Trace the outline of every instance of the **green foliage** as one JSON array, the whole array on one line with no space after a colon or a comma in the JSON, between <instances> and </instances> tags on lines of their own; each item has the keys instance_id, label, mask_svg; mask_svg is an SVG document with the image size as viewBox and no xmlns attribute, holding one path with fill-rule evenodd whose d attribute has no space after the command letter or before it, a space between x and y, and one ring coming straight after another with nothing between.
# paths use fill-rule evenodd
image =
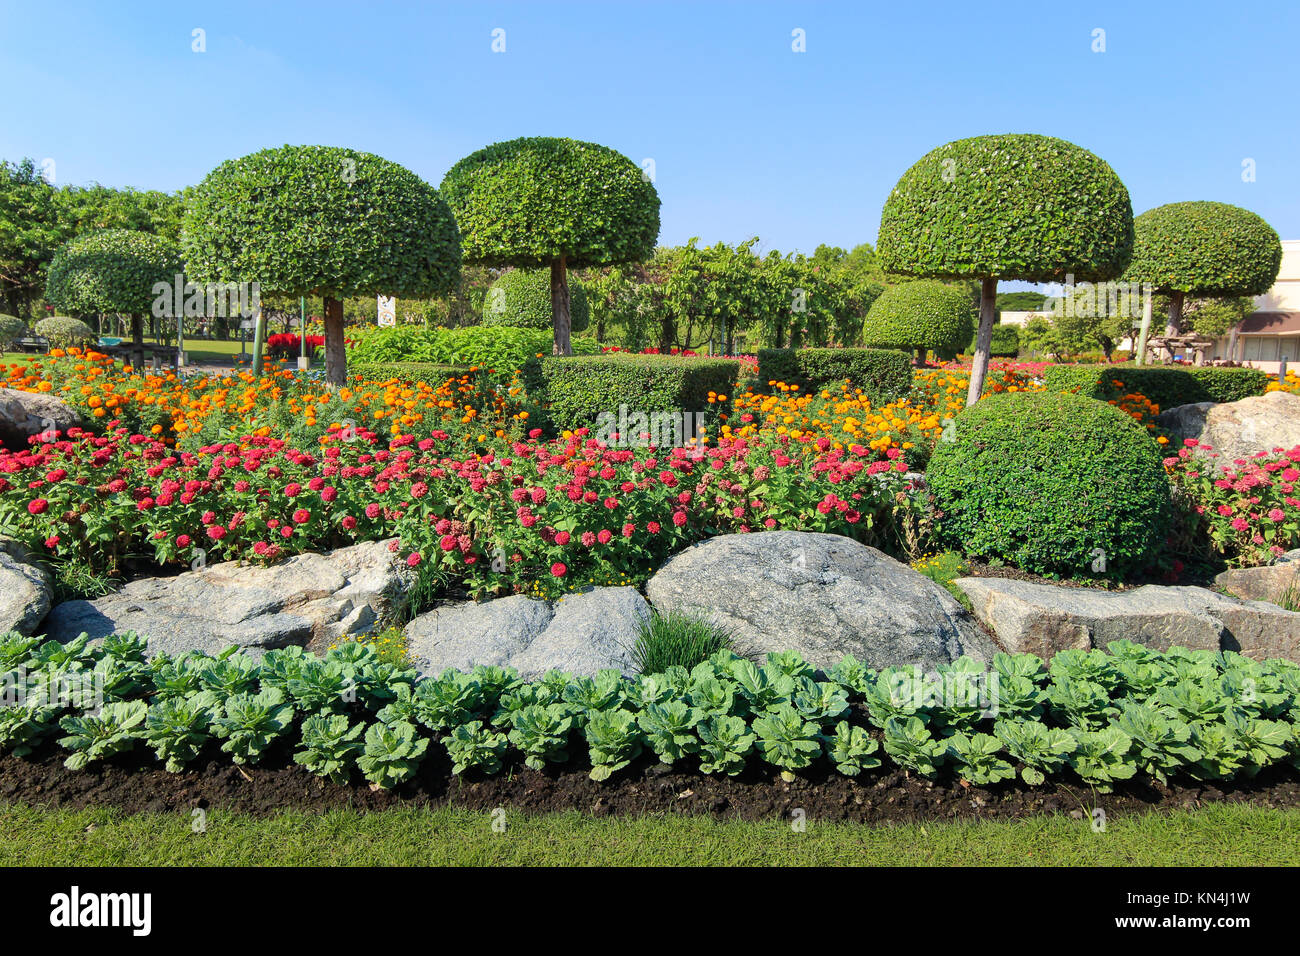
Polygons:
<instances>
[{"instance_id":1,"label":"green foliage","mask_svg":"<svg viewBox=\"0 0 1300 956\"><path fill-rule=\"evenodd\" d=\"M505 375L524 369L531 360L551 352L552 337L550 332L505 326L425 329L419 326L397 326L389 328L367 330L349 352L349 362L355 372L368 378L381 380L408 375L430 375L441 382L446 380L442 369L451 368L463 372L472 367ZM576 338L573 342L575 353L598 354L600 350L598 343Z\"/></svg>"},{"instance_id":2,"label":"green foliage","mask_svg":"<svg viewBox=\"0 0 1300 956\"><path fill-rule=\"evenodd\" d=\"M757 741L756 735L750 732L744 718L733 715L717 715L702 721L696 729L700 742L699 746L700 768L703 773L725 773L731 776L739 774L745 765L746 759Z\"/></svg>"},{"instance_id":3,"label":"green foliage","mask_svg":"<svg viewBox=\"0 0 1300 956\"><path fill-rule=\"evenodd\" d=\"M1114 726L1128 735L1132 740L1133 757L1139 769L1163 783L1176 771L1201 759L1202 753L1188 743L1192 735L1191 728L1182 721L1168 717L1155 707L1130 701L1122 707Z\"/></svg>"},{"instance_id":4,"label":"green foliage","mask_svg":"<svg viewBox=\"0 0 1300 956\"><path fill-rule=\"evenodd\" d=\"M539 268L564 257L571 268L640 261L651 256L659 230L659 198L652 183L632 160L607 147L565 138L531 137L493 144L462 159L449 170L440 187L459 224L466 261Z\"/></svg>"},{"instance_id":5,"label":"green foliage","mask_svg":"<svg viewBox=\"0 0 1300 956\"><path fill-rule=\"evenodd\" d=\"M1020 774L1026 783L1035 786L1041 785L1049 774L1057 772L1065 763L1067 758L1077 747L1076 739L1065 730L1046 726L1035 721L999 720L994 726L994 733L1002 742L1010 755L1024 764Z\"/></svg>"},{"instance_id":6,"label":"green foliage","mask_svg":"<svg viewBox=\"0 0 1300 956\"><path fill-rule=\"evenodd\" d=\"M592 767L590 778L597 781L608 779L614 772L625 767L642 752L643 738L635 715L622 709L596 711L590 714L585 729Z\"/></svg>"},{"instance_id":7,"label":"green foliage","mask_svg":"<svg viewBox=\"0 0 1300 956\"><path fill-rule=\"evenodd\" d=\"M940 529L943 539L971 556L1002 558L1029 572L1075 575L1098 573L1120 575L1144 568L1163 542L1171 515L1170 492L1158 446L1140 425L1116 408L1071 393L1019 393L991 395L956 417L953 439L938 442L926 476L942 516Z\"/></svg>"},{"instance_id":8,"label":"green foliage","mask_svg":"<svg viewBox=\"0 0 1300 956\"><path fill-rule=\"evenodd\" d=\"M1093 731L1072 727L1068 729L1076 742L1076 749L1066 758L1070 765L1086 783L1093 785L1100 793L1110 792L1115 781L1133 778L1138 767L1130 755L1132 740L1126 733L1114 727Z\"/></svg>"},{"instance_id":9,"label":"green foliage","mask_svg":"<svg viewBox=\"0 0 1300 956\"><path fill-rule=\"evenodd\" d=\"M997 737L980 733L972 734L956 733L946 739L947 748L946 755L955 765L961 778L977 785L988 785L1014 778L1015 770L1009 763L998 756L1004 745Z\"/></svg>"},{"instance_id":10,"label":"green foliage","mask_svg":"<svg viewBox=\"0 0 1300 956\"><path fill-rule=\"evenodd\" d=\"M546 705L535 703L520 707L511 716L512 727L508 735L510 742L525 755L525 765L541 771L548 762L562 763L569 758L568 747L570 734L574 727L574 719L568 707L562 704L553 703Z\"/></svg>"},{"instance_id":11,"label":"green foliage","mask_svg":"<svg viewBox=\"0 0 1300 956\"><path fill-rule=\"evenodd\" d=\"M935 740L932 734L919 717L909 716L905 718L893 717L884 722L884 749L896 764L928 777L936 776L947 752L947 743L943 740Z\"/></svg>"},{"instance_id":12,"label":"green foliage","mask_svg":"<svg viewBox=\"0 0 1300 956\"><path fill-rule=\"evenodd\" d=\"M78 313L121 313L142 315L150 313L156 297L154 285L161 282L170 290L174 287L175 277L184 268L178 247L172 241L146 233L123 230L104 230L77 237L62 247L51 261L45 296L59 310Z\"/></svg>"},{"instance_id":13,"label":"green foliage","mask_svg":"<svg viewBox=\"0 0 1300 956\"><path fill-rule=\"evenodd\" d=\"M20 705L8 703L0 706L0 753L10 753L21 758L36 749L42 741L58 728L57 717L60 708L35 704Z\"/></svg>"},{"instance_id":14,"label":"green foliage","mask_svg":"<svg viewBox=\"0 0 1300 956\"><path fill-rule=\"evenodd\" d=\"M971 299L961 289L935 281L922 280L905 283L891 287L875 300L864 324L862 338L866 346L955 353L969 342L975 330L977 311Z\"/></svg>"},{"instance_id":15,"label":"green foliage","mask_svg":"<svg viewBox=\"0 0 1300 956\"><path fill-rule=\"evenodd\" d=\"M292 723L294 712L292 706L286 703L284 692L275 687L267 687L255 694L247 693L233 694L225 700L224 712L213 719L213 733L224 741L221 750L230 753L235 764L255 764L275 740L283 735Z\"/></svg>"},{"instance_id":16,"label":"green foliage","mask_svg":"<svg viewBox=\"0 0 1300 956\"><path fill-rule=\"evenodd\" d=\"M700 745L694 729L703 715L680 699L661 704L649 704L638 717L638 723L648 743L663 763L671 764L698 750Z\"/></svg>"},{"instance_id":17,"label":"green foliage","mask_svg":"<svg viewBox=\"0 0 1300 956\"><path fill-rule=\"evenodd\" d=\"M1264 294L1273 284L1281 267L1282 249L1277 232L1256 214L1236 206L1216 202L1196 201L1171 203L1146 211L1134 220L1136 239L1132 260L1124 275L1126 280L1150 284L1158 291L1187 293L1204 296L1243 296Z\"/></svg>"},{"instance_id":18,"label":"green foliage","mask_svg":"<svg viewBox=\"0 0 1300 956\"><path fill-rule=\"evenodd\" d=\"M906 397L912 386L912 368L910 355L895 349L846 349L761 349L758 353L758 381L761 390L776 382L795 385L806 392L834 386L836 392L840 384L846 380L855 388L860 388L870 399L873 405L883 405Z\"/></svg>"},{"instance_id":19,"label":"green foliage","mask_svg":"<svg viewBox=\"0 0 1300 956\"><path fill-rule=\"evenodd\" d=\"M1113 170L1097 156L1067 141L1039 135L1010 134L981 136L948 143L926 154L901 177L883 206L876 253L887 272L920 277L1020 279L1035 282L1060 281L1072 272L1077 280L1092 281L1117 277L1128 263L1135 242L1129 193Z\"/></svg>"},{"instance_id":20,"label":"green foliage","mask_svg":"<svg viewBox=\"0 0 1300 956\"><path fill-rule=\"evenodd\" d=\"M350 769L357 754L363 747L361 736L365 725L361 723L352 725L346 715L321 714L309 717L303 722L301 729L301 749L294 754L294 761L316 775L325 777L338 784L346 783Z\"/></svg>"},{"instance_id":21,"label":"green foliage","mask_svg":"<svg viewBox=\"0 0 1300 956\"><path fill-rule=\"evenodd\" d=\"M866 769L873 769L881 766L880 757L870 756L878 751L879 745L875 738L863 727L850 724L847 720L836 723L834 735L823 737L826 755L835 765L837 770L847 776L856 776Z\"/></svg>"},{"instance_id":22,"label":"green foliage","mask_svg":"<svg viewBox=\"0 0 1300 956\"><path fill-rule=\"evenodd\" d=\"M820 728L788 703L779 703L753 721L752 728L758 738L758 748L765 761L782 769L783 776L789 772L806 768L822 751Z\"/></svg>"},{"instance_id":23,"label":"green foliage","mask_svg":"<svg viewBox=\"0 0 1300 956\"><path fill-rule=\"evenodd\" d=\"M59 726L68 735L59 739L59 745L72 752L65 760L65 767L75 770L82 769L91 763L130 749L140 736L139 729L146 719L148 708L144 701L106 703L97 714L89 714L80 717L68 716L60 719Z\"/></svg>"},{"instance_id":24,"label":"green foliage","mask_svg":"<svg viewBox=\"0 0 1300 956\"><path fill-rule=\"evenodd\" d=\"M1247 397L1264 394L1269 378L1263 370L1250 368L1186 367L1153 367L1129 365L1081 365L1049 365L1043 374L1046 391L1070 391L1102 401L1113 401L1128 393L1140 393L1162 409L1200 402L1232 402Z\"/></svg>"},{"instance_id":25,"label":"green foliage","mask_svg":"<svg viewBox=\"0 0 1300 956\"><path fill-rule=\"evenodd\" d=\"M641 674L661 673L675 665L690 669L709 658L718 651L731 648L731 637L726 629L697 616L675 611L664 614L653 610L649 616L638 622L638 633L631 650L632 660Z\"/></svg>"},{"instance_id":26,"label":"green foliage","mask_svg":"<svg viewBox=\"0 0 1300 956\"><path fill-rule=\"evenodd\" d=\"M1044 293L1029 291L1009 292L998 293L995 300L996 310L1003 311L1031 312L1043 310L1048 298Z\"/></svg>"},{"instance_id":27,"label":"green foliage","mask_svg":"<svg viewBox=\"0 0 1300 956\"><path fill-rule=\"evenodd\" d=\"M514 269L505 273L493 283L485 296L482 320L484 326L508 326L551 331L553 327L550 269ZM587 329L590 321L590 311L585 286L574 277L569 277L571 331L576 334Z\"/></svg>"},{"instance_id":28,"label":"green foliage","mask_svg":"<svg viewBox=\"0 0 1300 956\"><path fill-rule=\"evenodd\" d=\"M391 724L377 722L370 725L365 734L363 751L357 759L357 765L367 780L382 788L390 788L413 777L427 750L429 740L418 735L415 727L410 722L398 721ZM464 767L457 761L455 772L460 773ZM468 730L472 725L457 728L457 733ZM503 740L503 735L495 735Z\"/></svg>"},{"instance_id":29,"label":"green foliage","mask_svg":"<svg viewBox=\"0 0 1300 956\"><path fill-rule=\"evenodd\" d=\"M218 695L207 691L185 698L162 698L149 708L143 736L169 772L180 772L186 764L194 760L211 735L210 730L215 710L220 707Z\"/></svg>"},{"instance_id":30,"label":"green foliage","mask_svg":"<svg viewBox=\"0 0 1300 956\"><path fill-rule=\"evenodd\" d=\"M14 316L0 314L0 354L8 349L14 342L25 334L27 327L25 321Z\"/></svg>"},{"instance_id":31,"label":"green foliage","mask_svg":"<svg viewBox=\"0 0 1300 956\"><path fill-rule=\"evenodd\" d=\"M98 338L87 324L77 319L63 316L52 316L36 323L35 332L46 339L52 347L65 349L71 346L83 346L97 342Z\"/></svg>"},{"instance_id":32,"label":"green foliage","mask_svg":"<svg viewBox=\"0 0 1300 956\"><path fill-rule=\"evenodd\" d=\"M1019 354L1020 346L1020 333L1018 328L1012 325L995 324L992 328L992 334L990 344L990 357L1014 357ZM976 344L976 336L974 332L965 346L965 350L969 353L974 353Z\"/></svg>"},{"instance_id":33,"label":"green foliage","mask_svg":"<svg viewBox=\"0 0 1300 956\"><path fill-rule=\"evenodd\" d=\"M620 429L620 409L627 408L627 440L638 441L636 433L647 430L656 435L675 426L678 434L687 430L682 418L684 414L699 416L690 421L703 426L711 436L718 433L721 414L729 409L740 367L737 361L655 355L634 355L618 353L598 356L546 357L530 364L524 380L531 396L545 404L552 426L557 430L595 429L607 441ZM727 401L709 400L709 393L726 396ZM637 425L639 413L645 415L644 424ZM683 434L678 445L693 436Z\"/></svg>"},{"instance_id":34,"label":"green foliage","mask_svg":"<svg viewBox=\"0 0 1300 956\"><path fill-rule=\"evenodd\" d=\"M437 191L404 167L369 153L336 147L287 145L260 151L219 165L193 191L187 200L183 231L185 259L192 277L199 282L258 281L262 294L319 295L337 299L378 294L417 298L449 292L457 283L461 261L459 234L451 211Z\"/></svg>"}]
</instances>

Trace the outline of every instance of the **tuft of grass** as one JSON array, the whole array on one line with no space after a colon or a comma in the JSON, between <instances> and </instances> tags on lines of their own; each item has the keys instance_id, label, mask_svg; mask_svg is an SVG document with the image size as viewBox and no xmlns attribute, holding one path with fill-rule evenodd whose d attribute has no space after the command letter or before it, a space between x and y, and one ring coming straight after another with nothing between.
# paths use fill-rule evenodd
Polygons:
<instances>
[{"instance_id":1,"label":"tuft of grass","mask_svg":"<svg viewBox=\"0 0 1300 956\"><path fill-rule=\"evenodd\" d=\"M640 622L638 636L631 650L633 661L640 674L660 673L677 664L689 670L720 650L729 649L733 643L730 633L723 627L696 616L674 611L665 614L654 611Z\"/></svg>"},{"instance_id":2,"label":"tuft of grass","mask_svg":"<svg viewBox=\"0 0 1300 956\"><path fill-rule=\"evenodd\" d=\"M53 579L54 599L56 603L69 600L92 600L112 593L118 589L120 582L107 574L97 571L89 565L79 561L69 560L59 564L54 568Z\"/></svg>"},{"instance_id":3,"label":"tuft of grass","mask_svg":"<svg viewBox=\"0 0 1300 956\"><path fill-rule=\"evenodd\" d=\"M1280 597L1278 603L1281 608L1288 611L1300 611L1300 588L1295 583L1291 583L1286 589Z\"/></svg>"}]
</instances>

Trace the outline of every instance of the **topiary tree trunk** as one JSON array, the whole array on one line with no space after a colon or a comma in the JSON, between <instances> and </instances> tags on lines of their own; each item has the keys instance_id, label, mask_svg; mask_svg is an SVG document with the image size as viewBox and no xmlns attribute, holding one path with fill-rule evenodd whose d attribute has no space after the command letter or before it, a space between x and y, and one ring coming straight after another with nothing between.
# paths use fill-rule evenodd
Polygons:
<instances>
[{"instance_id":1,"label":"topiary tree trunk","mask_svg":"<svg viewBox=\"0 0 1300 956\"><path fill-rule=\"evenodd\" d=\"M142 372L144 366L143 353L143 322L140 314L130 314L132 336L131 363L134 371L138 374Z\"/></svg>"},{"instance_id":2,"label":"topiary tree trunk","mask_svg":"<svg viewBox=\"0 0 1300 956\"><path fill-rule=\"evenodd\" d=\"M567 280L566 258L562 256L551 263L551 296L554 331L553 355L573 355L570 337L571 330L570 295Z\"/></svg>"},{"instance_id":3,"label":"topiary tree trunk","mask_svg":"<svg viewBox=\"0 0 1300 956\"><path fill-rule=\"evenodd\" d=\"M980 316L967 399L967 407L974 405L980 398L985 383L990 355L992 334L996 311L995 307L997 278L983 278L981 282Z\"/></svg>"},{"instance_id":4,"label":"topiary tree trunk","mask_svg":"<svg viewBox=\"0 0 1300 956\"><path fill-rule=\"evenodd\" d=\"M323 301L326 362L325 366L326 380L331 386L342 387L347 382L344 328L343 301L325 296ZM567 324L567 289L566 291L566 320Z\"/></svg>"}]
</instances>

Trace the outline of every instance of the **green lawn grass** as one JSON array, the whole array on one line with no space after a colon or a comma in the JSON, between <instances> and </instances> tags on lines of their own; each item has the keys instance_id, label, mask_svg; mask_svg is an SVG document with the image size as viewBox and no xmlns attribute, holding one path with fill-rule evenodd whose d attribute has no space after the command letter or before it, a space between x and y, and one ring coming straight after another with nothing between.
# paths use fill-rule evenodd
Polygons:
<instances>
[{"instance_id":1,"label":"green lawn grass","mask_svg":"<svg viewBox=\"0 0 1300 956\"><path fill-rule=\"evenodd\" d=\"M210 810L202 833L189 813L126 815L111 810L45 811L18 806L0 806L0 866L277 865L886 865L943 866L947 865L1166 866L1295 865L1300 862L1300 811L1217 805L1195 810L1110 817L1103 832L1094 832L1091 821L1054 815L1014 822L939 823L882 828L807 820L805 832L795 832L789 822L723 823L696 817L593 818L575 812L545 817L505 812L503 830L494 830L492 814L458 809L408 809L371 813L336 811L318 815L294 812L259 818Z\"/></svg>"}]
</instances>

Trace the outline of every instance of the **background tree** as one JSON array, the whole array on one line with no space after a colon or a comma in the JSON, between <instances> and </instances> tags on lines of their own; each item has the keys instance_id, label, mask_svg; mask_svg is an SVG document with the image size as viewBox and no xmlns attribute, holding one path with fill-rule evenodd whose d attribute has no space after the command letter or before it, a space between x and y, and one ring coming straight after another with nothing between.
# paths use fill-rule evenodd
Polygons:
<instances>
[{"instance_id":1,"label":"background tree","mask_svg":"<svg viewBox=\"0 0 1300 956\"><path fill-rule=\"evenodd\" d=\"M1042 310L1047 299L1046 294L1034 291L1021 291L997 294L995 302L996 308L1001 311L1019 311L1032 312Z\"/></svg>"},{"instance_id":2,"label":"background tree","mask_svg":"<svg viewBox=\"0 0 1300 956\"><path fill-rule=\"evenodd\" d=\"M550 272L542 269L512 269L494 280L483 300L482 325L498 325L540 329L554 329L554 322ZM570 299L570 326L573 333L584 332L589 325L590 312L586 287L576 278L569 281Z\"/></svg>"},{"instance_id":3,"label":"background tree","mask_svg":"<svg viewBox=\"0 0 1300 956\"><path fill-rule=\"evenodd\" d=\"M1282 251L1279 235L1257 214L1233 205L1206 201L1171 203L1146 211L1135 219L1136 240L1132 260L1123 276L1131 282L1149 283L1155 292L1168 296L1166 336L1180 335L1185 297L1229 297L1263 295L1274 284L1280 268Z\"/></svg>"},{"instance_id":4,"label":"background tree","mask_svg":"<svg viewBox=\"0 0 1300 956\"><path fill-rule=\"evenodd\" d=\"M461 259L459 236L453 214L435 189L404 167L372 154L337 147L284 145L220 164L192 193L186 207L183 230L185 254L193 277L200 282L258 282L263 294L322 297L328 383L346 384L343 299L353 296L381 294L417 298L449 292L458 282Z\"/></svg>"},{"instance_id":5,"label":"background tree","mask_svg":"<svg viewBox=\"0 0 1300 956\"><path fill-rule=\"evenodd\" d=\"M1128 263L1133 247L1133 220L1129 193L1112 169L1093 153L1064 140L1032 134L1006 134L971 138L949 143L926 154L903 175L884 204L876 251L886 272L900 275L944 279L979 279L981 290L979 327L967 403L979 400L987 373L998 280L1011 279L1038 282L1062 281L1071 273L1076 280L1099 281L1117 277Z\"/></svg>"},{"instance_id":6,"label":"background tree","mask_svg":"<svg viewBox=\"0 0 1300 956\"><path fill-rule=\"evenodd\" d=\"M33 160L25 159L17 163L0 162L0 311L20 316L30 315L31 306L43 293L48 265L54 254L68 236L61 223L57 190L45 180Z\"/></svg>"},{"instance_id":7,"label":"background tree","mask_svg":"<svg viewBox=\"0 0 1300 956\"><path fill-rule=\"evenodd\" d=\"M1119 287L1112 283L1105 283L1092 286L1087 284L1082 288L1077 287L1055 307L1051 320L1055 330L1054 344L1059 352L1076 355L1096 348L1102 351L1107 362L1112 361L1114 352L1125 338L1137 339L1137 323L1142 315L1140 298L1127 294L1128 286Z\"/></svg>"},{"instance_id":8,"label":"background tree","mask_svg":"<svg viewBox=\"0 0 1300 956\"><path fill-rule=\"evenodd\" d=\"M151 313L156 296L154 285L163 282L169 290L174 288L176 275L184 272L180 251L175 242L156 235L126 230L105 230L86 234L68 242L56 253L50 265L45 297L60 310L71 314L116 313L130 315L132 335L132 364L137 370L143 367L143 316ZM174 314L180 314L182 303L173 303Z\"/></svg>"},{"instance_id":9,"label":"background tree","mask_svg":"<svg viewBox=\"0 0 1300 956\"><path fill-rule=\"evenodd\" d=\"M976 311L965 292L939 282L922 280L910 282L888 288L875 301L863 325L862 340L867 347L896 348L915 352L917 364L923 363L928 350L944 353L956 353L968 343L974 331Z\"/></svg>"},{"instance_id":10,"label":"background tree","mask_svg":"<svg viewBox=\"0 0 1300 956\"><path fill-rule=\"evenodd\" d=\"M633 161L605 146L561 138L538 137L518 139L488 146L455 163L440 187L459 224L466 262L489 265L550 268L555 354L571 354L568 270L641 261L652 255L659 230L659 198L653 185Z\"/></svg>"}]
</instances>

